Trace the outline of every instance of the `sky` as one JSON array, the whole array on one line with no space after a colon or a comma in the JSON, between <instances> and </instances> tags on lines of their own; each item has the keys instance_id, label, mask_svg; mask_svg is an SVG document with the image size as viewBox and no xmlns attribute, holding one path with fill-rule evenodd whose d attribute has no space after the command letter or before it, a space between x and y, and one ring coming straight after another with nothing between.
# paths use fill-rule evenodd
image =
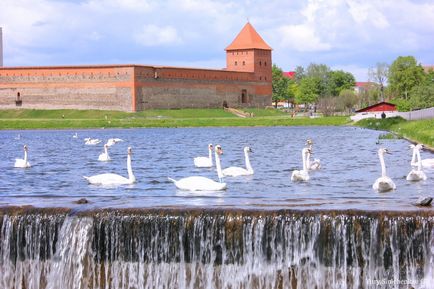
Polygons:
<instances>
[{"instance_id":1,"label":"sky","mask_svg":"<svg viewBox=\"0 0 434 289\"><path fill-rule=\"evenodd\" d=\"M307 67L310 63L325 64L334 70L342 70L353 73L357 81L369 81L368 69L380 62L392 63L398 56L414 56L421 65L434 65L434 1L430 0L262 0L49 0L0 0L0 25L3 29L3 54L4 66L32 66L100 64L133 64L178 66L220 69L226 67L225 47L229 45L248 20L263 38L273 49L273 62L284 71L293 71L296 66Z\"/></svg>"}]
</instances>

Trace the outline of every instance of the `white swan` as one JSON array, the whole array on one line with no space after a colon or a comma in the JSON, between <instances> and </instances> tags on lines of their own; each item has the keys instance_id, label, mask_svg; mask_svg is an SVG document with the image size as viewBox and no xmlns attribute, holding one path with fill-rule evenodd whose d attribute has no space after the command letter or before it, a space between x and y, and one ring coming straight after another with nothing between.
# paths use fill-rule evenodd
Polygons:
<instances>
[{"instance_id":1,"label":"white swan","mask_svg":"<svg viewBox=\"0 0 434 289\"><path fill-rule=\"evenodd\" d=\"M427 178L426 174L423 172L422 167L420 152L421 146L418 145L414 146L413 144L413 155L416 155L417 157L417 165L418 163L417 169L412 169L409 173L406 178L409 181L415 181L426 180Z\"/></svg>"},{"instance_id":2,"label":"white swan","mask_svg":"<svg viewBox=\"0 0 434 289\"><path fill-rule=\"evenodd\" d=\"M123 142L123 140L119 138L112 138L108 139L108 140L106 144L107 146L111 146L119 142Z\"/></svg>"},{"instance_id":3,"label":"white swan","mask_svg":"<svg viewBox=\"0 0 434 289\"><path fill-rule=\"evenodd\" d=\"M101 140L97 139L85 138L84 141L85 139L85 144L88 145L95 145L101 143Z\"/></svg>"},{"instance_id":4,"label":"white swan","mask_svg":"<svg viewBox=\"0 0 434 289\"><path fill-rule=\"evenodd\" d=\"M27 154L28 149L27 145L24 145L24 159L16 159L15 162L14 167L19 168L27 168L31 167L30 163L28 161L28 152Z\"/></svg>"},{"instance_id":5,"label":"white swan","mask_svg":"<svg viewBox=\"0 0 434 289\"><path fill-rule=\"evenodd\" d=\"M434 158L428 158L430 159L425 159L421 160L421 164L423 168L425 168L434 169ZM418 161L416 161L416 153L413 149L413 153L411 163L412 166L418 166ZM424 149L424 145L422 144L417 144L416 147L417 145L420 149L420 150ZM410 145L411 148L413 148L416 146L414 145Z\"/></svg>"},{"instance_id":6,"label":"white swan","mask_svg":"<svg viewBox=\"0 0 434 289\"><path fill-rule=\"evenodd\" d=\"M194 160L194 165L197 167L211 167L213 166L213 162L212 155L213 145L209 143L208 148L209 152L209 156L207 157L195 157Z\"/></svg>"},{"instance_id":7,"label":"white swan","mask_svg":"<svg viewBox=\"0 0 434 289\"><path fill-rule=\"evenodd\" d=\"M303 170L294 170L291 176L291 180L294 181L308 181L310 178L308 172L306 160L310 150L309 148L304 148L303 147L302 152Z\"/></svg>"},{"instance_id":8,"label":"white swan","mask_svg":"<svg viewBox=\"0 0 434 289\"><path fill-rule=\"evenodd\" d=\"M136 179L133 173L131 163L131 159L132 151L130 147L128 147L127 165L128 177L129 178L126 178L117 174L109 173L101 174L89 177L85 176L84 177L90 184L99 185L113 186L118 185L125 185L132 184L136 182Z\"/></svg>"},{"instance_id":9,"label":"white swan","mask_svg":"<svg viewBox=\"0 0 434 289\"><path fill-rule=\"evenodd\" d=\"M320 159L316 159L316 157L312 162L310 158L312 154L313 150L312 145L313 147L313 141L310 139L309 138L306 142L306 144L309 150L308 153L306 160L306 166L308 170L317 170L321 168L321 166Z\"/></svg>"},{"instance_id":10,"label":"white swan","mask_svg":"<svg viewBox=\"0 0 434 289\"><path fill-rule=\"evenodd\" d=\"M223 153L221 146L217 145L215 148L215 158L217 171L219 179L219 182L217 182L208 178L200 176L196 176L188 177L178 180L178 181L171 178L167 178L173 182L177 188L181 190L192 191L215 191L226 190L227 184L222 182L223 175L221 169L220 159L219 155Z\"/></svg>"},{"instance_id":11,"label":"white swan","mask_svg":"<svg viewBox=\"0 0 434 289\"><path fill-rule=\"evenodd\" d=\"M245 161L246 168L238 167L230 167L223 170L222 172L224 176L229 176L234 177L246 175L253 175L254 171L251 165L249 158L249 152L253 152L252 151L250 147L244 147L244 151Z\"/></svg>"},{"instance_id":12,"label":"white swan","mask_svg":"<svg viewBox=\"0 0 434 289\"><path fill-rule=\"evenodd\" d=\"M77 131L73 136L73 138L78 138L78 136Z\"/></svg>"},{"instance_id":13,"label":"white swan","mask_svg":"<svg viewBox=\"0 0 434 289\"><path fill-rule=\"evenodd\" d=\"M378 151L378 154L380 161L382 172L382 176L377 179L373 185L373 189L382 192L388 191L396 189L396 185L394 183L386 174L386 169L384 159L384 155L385 153L390 154L388 150L384 148L380 148Z\"/></svg>"},{"instance_id":14,"label":"white swan","mask_svg":"<svg viewBox=\"0 0 434 289\"><path fill-rule=\"evenodd\" d=\"M106 143L104 146L104 152L99 155L98 160L101 161L110 161L111 159L108 153L108 146Z\"/></svg>"}]
</instances>

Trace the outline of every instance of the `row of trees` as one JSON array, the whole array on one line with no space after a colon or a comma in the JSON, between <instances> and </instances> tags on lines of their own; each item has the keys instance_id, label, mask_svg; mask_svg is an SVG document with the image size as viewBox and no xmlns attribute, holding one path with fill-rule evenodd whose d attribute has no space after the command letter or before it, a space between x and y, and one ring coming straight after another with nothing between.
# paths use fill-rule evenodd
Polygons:
<instances>
[{"instance_id":1,"label":"row of trees","mask_svg":"<svg viewBox=\"0 0 434 289\"><path fill-rule=\"evenodd\" d=\"M273 101L277 107L277 102L282 101L295 104L304 104L306 108L310 106L317 108L327 116L337 111L352 110L354 106L363 107L385 100L395 103L401 111L431 107L434 107L434 70L427 71L419 64L413 56L400 56L390 65L384 62L378 63L368 71L369 81L357 95L354 90L356 80L351 73L340 70L334 71L324 64L311 64L306 68L299 66L295 68L295 75L293 79L284 76L281 69L273 64Z\"/></svg>"},{"instance_id":2,"label":"row of trees","mask_svg":"<svg viewBox=\"0 0 434 289\"><path fill-rule=\"evenodd\" d=\"M273 101L276 107L278 101L284 101L295 104L304 104L305 109L310 106L313 105L316 110L317 106L324 114L328 115L338 110L351 109L357 101L356 96L353 89L355 85L355 78L351 73L340 70L333 71L327 65L321 64L311 64L306 68L299 66L295 68L295 75L293 79L287 77L283 75L282 69L274 64L272 69L273 75Z\"/></svg>"}]
</instances>

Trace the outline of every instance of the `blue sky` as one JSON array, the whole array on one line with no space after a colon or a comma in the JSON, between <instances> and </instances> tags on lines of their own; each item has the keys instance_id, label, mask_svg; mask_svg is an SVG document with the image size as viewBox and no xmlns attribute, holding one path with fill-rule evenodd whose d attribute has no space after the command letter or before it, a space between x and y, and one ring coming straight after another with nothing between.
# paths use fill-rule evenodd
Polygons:
<instances>
[{"instance_id":1,"label":"blue sky","mask_svg":"<svg viewBox=\"0 0 434 289\"><path fill-rule=\"evenodd\" d=\"M368 81L367 70L378 62L390 63L399 56L413 55L422 64L434 64L434 1L386 0L271 0L264 1L244 0L104 0L0 0L0 27L3 27L4 66L70 65L91 64L140 64L214 68L225 68L225 49L248 20L273 49L273 62L287 72L299 65L306 66L310 63L326 64L333 69L341 69L353 73L358 81Z\"/></svg>"}]
</instances>

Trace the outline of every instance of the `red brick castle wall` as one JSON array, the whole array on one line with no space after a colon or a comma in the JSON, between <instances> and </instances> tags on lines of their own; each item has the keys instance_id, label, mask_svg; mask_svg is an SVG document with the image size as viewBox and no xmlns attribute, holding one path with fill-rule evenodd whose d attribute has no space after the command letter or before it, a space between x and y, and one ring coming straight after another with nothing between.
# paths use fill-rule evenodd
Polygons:
<instances>
[{"instance_id":1,"label":"red brick castle wall","mask_svg":"<svg viewBox=\"0 0 434 289\"><path fill-rule=\"evenodd\" d=\"M0 67L0 108L75 109L99 109L106 110L139 111L147 109L168 108L211 108L222 107L224 103L231 107L249 106L258 107L263 107L271 104L271 50L259 36L254 34L253 41L248 34L256 33L252 26L248 23L230 46L226 48L227 56L227 69L221 70L133 65L112 65L45 67Z\"/></svg>"}]
</instances>

